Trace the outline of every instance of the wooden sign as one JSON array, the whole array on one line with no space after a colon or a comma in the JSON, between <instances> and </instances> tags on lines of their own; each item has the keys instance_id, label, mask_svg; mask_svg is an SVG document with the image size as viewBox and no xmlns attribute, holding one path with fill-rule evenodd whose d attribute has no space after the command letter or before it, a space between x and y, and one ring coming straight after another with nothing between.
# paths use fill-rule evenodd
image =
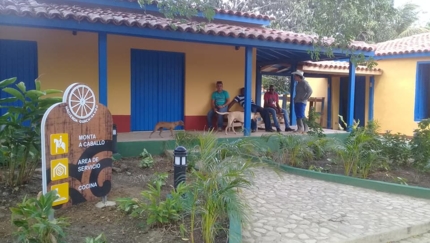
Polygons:
<instances>
[{"instance_id":1,"label":"wooden sign","mask_svg":"<svg viewBox=\"0 0 430 243\"><path fill-rule=\"evenodd\" d=\"M111 191L112 158L112 137L113 123L111 114L106 107L98 103L93 91L87 86L76 82L67 88L63 96L63 102L52 105L46 112L42 120L41 129L42 167L42 185L44 194L55 189L60 197L52 204L56 208L63 208L73 205L105 196Z\"/></svg>"}]
</instances>

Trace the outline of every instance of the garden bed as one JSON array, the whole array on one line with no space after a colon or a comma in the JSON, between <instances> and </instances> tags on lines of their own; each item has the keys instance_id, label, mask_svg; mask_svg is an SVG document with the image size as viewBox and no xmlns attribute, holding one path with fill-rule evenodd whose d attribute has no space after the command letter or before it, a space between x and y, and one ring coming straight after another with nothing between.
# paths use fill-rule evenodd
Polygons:
<instances>
[{"instance_id":1,"label":"garden bed","mask_svg":"<svg viewBox=\"0 0 430 243\"><path fill-rule=\"evenodd\" d=\"M85 242L85 237L95 237L103 232L108 242L122 242L126 243L143 242L161 242L165 243L188 242L181 236L179 227L176 225L172 225L164 227L149 228L145 227L145 219L132 218L116 207L99 209L95 207L96 201L83 203L66 209L57 210L54 217L67 217L70 224L65 230L68 243L80 243ZM154 173L168 173L168 179L162 189L163 198L170 192L173 186L173 167L171 161L163 157L154 157L154 164L153 168L139 168L140 159L136 158L125 158L119 161L114 161L114 170L112 178L112 188L107 200L114 201L119 198L127 197L140 198L141 192L147 188L147 183L151 180ZM29 183L14 190L7 189L3 186L0 187L0 237L4 243L13 242L12 232L15 230L10 221L11 215L9 208L14 206L22 201L25 196L30 197L35 197L41 189L41 173L38 171ZM216 242L226 242L227 236L224 234L219 236ZM195 237L195 242L202 242L201 237L201 232L196 232ZM228 222L224 222L223 227L228 227Z\"/></svg>"},{"instance_id":2,"label":"garden bed","mask_svg":"<svg viewBox=\"0 0 430 243\"><path fill-rule=\"evenodd\" d=\"M370 173L367 179L392 183L412 186L416 186L421 187L430 188L430 174L419 170L413 167L405 166L398 167L393 167L386 170L382 168L379 169ZM330 159L309 162L305 162L303 166L298 167L304 169L309 169L315 171L326 173L336 174L340 175L344 175L344 169L343 165L334 162L336 158L328 158Z\"/></svg>"}]
</instances>

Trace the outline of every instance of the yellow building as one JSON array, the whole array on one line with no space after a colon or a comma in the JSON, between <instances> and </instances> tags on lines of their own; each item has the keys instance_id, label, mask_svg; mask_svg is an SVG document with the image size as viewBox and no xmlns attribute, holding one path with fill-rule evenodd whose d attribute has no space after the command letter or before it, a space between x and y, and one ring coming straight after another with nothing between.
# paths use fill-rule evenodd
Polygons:
<instances>
[{"instance_id":1,"label":"yellow building","mask_svg":"<svg viewBox=\"0 0 430 243\"><path fill-rule=\"evenodd\" d=\"M349 62L343 61L303 62L301 67L304 71L314 90L314 96L326 97L327 110L324 111L323 126L327 128L340 129L338 115L342 115L347 121L349 110L353 110L353 119L360 121L360 125L364 125L370 120L376 120L380 126L380 132L390 131L394 133L400 133L411 136L416 128L419 121L426 118L430 118L430 100L428 95L430 91L430 33L425 33L376 44L374 58L378 65L372 69L361 66L355 67L353 109L346 109L350 102L349 97ZM270 65L265 74L274 74ZM279 69L285 68L288 64L279 67ZM317 80L311 77L320 77Z\"/></svg>"},{"instance_id":2,"label":"yellow building","mask_svg":"<svg viewBox=\"0 0 430 243\"><path fill-rule=\"evenodd\" d=\"M146 14L135 1L108 1L84 0L64 1L60 4L39 2L32 0L0 1L0 79L15 77L24 82L30 90L34 85L33 80L39 76L44 89L51 88L64 90L70 84L80 82L89 85L95 92L101 103L107 105L120 132L152 130L156 122L184 120L186 130L200 130L207 126L206 115L210 107L210 97L215 88L215 82L221 79L232 100L241 87L245 87L247 96L255 98L261 96L261 66L282 61L295 64L311 59L307 51L312 49L312 36L264 28L270 24L270 17L254 14L217 12L213 21L202 27L195 22L173 22L160 16L158 8L154 5L146 6ZM355 53L363 53L368 56L373 56L372 46L362 43L354 43ZM334 50L335 58L346 58L342 50ZM250 106L247 100L245 113L250 112Z\"/></svg>"},{"instance_id":3,"label":"yellow building","mask_svg":"<svg viewBox=\"0 0 430 243\"><path fill-rule=\"evenodd\" d=\"M382 69L384 74L375 78L374 99L374 119L379 122L383 131L391 131L395 133L399 132L411 136L416 128L419 121L426 118L430 118L430 101L429 97L430 87L430 33L425 33L377 44L376 58L378 63L378 67Z\"/></svg>"}]
</instances>

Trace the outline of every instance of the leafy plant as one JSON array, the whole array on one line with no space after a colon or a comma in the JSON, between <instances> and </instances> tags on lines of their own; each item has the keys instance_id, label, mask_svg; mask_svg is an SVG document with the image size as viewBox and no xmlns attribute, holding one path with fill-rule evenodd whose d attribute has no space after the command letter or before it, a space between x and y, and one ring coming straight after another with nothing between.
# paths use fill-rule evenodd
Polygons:
<instances>
[{"instance_id":1,"label":"leafy plant","mask_svg":"<svg viewBox=\"0 0 430 243\"><path fill-rule=\"evenodd\" d=\"M382 155L388 158L393 165L402 166L407 165L412 156L411 150L410 139L408 139L406 135L398 133L393 135L389 130L381 137L381 151Z\"/></svg>"},{"instance_id":2,"label":"leafy plant","mask_svg":"<svg viewBox=\"0 0 430 243\"><path fill-rule=\"evenodd\" d=\"M32 176L41 156L41 139L40 128L43 115L50 106L61 101L61 97L45 97L46 95L57 94L63 91L53 89L41 90L41 84L39 80L35 81L36 90L27 90L24 82L17 83L15 88L10 86L16 82L17 78L10 78L0 82L0 87L3 93L7 93L10 97L0 98L0 107L7 112L0 117L0 127L3 127L0 131L0 158L1 164L7 168L4 178L7 185L12 186L16 186L26 183Z\"/></svg>"},{"instance_id":3,"label":"leafy plant","mask_svg":"<svg viewBox=\"0 0 430 243\"><path fill-rule=\"evenodd\" d=\"M337 157L344 166L344 174L348 176L352 173L353 176L361 175L361 177L366 178L371 170L377 166L376 162L381 163L385 163L385 157L382 156L380 152L381 146L380 138L377 131L378 131L379 127L378 123L374 121L370 121L366 127L362 127L354 126L349 136L345 142L345 146L338 146L337 153Z\"/></svg>"},{"instance_id":4,"label":"leafy plant","mask_svg":"<svg viewBox=\"0 0 430 243\"><path fill-rule=\"evenodd\" d=\"M146 224L150 227L156 225L170 224L179 220L184 209L184 200L182 196L187 192L187 185L183 184L184 183L179 184L176 190L172 189L170 195L163 199L161 192L162 183L159 181L153 185L148 183L148 189L142 192L143 201L133 198L121 198L117 200L119 203L119 208L132 215L133 216L144 216L146 219Z\"/></svg>"},{"instance_id":5,"label":"leafy plant","mask_svg":"<svg viewBox=\"0 0 430 243\"><path fill-rule=\"evenodd\" d=\"M414 165L422 170L430 170L430 119L424 119L418 123L418 129L414 130L414 135L411 142L411 148L412 156L414 160Z\"/></svg>"},{"instance_id":6,"label":"leafy plant","mask_svg":"<svg viewBox=\"0 0 430 243\"><path fill-rule=\"evenodd\" d=\"M195 146L198 141L198 135L189 132L183 131L179 131L175 134L175 138L176 146L183 146L187 148L191 148Z\"/></svg>"},{"instance_id":7,"label":"leafy plant","mask_svg":"<svg viewBox=\"0 0 430 243\"><path fill-rule=\"evenodd\" d=\"M105 243L107 242L106 238L102 232L101 234L94 238L88 237L85 238L85 243Z\"/></svg>"},{"instance_id":8,"label":"leafy plant","mask_svg":"<svg viewBox=\"0 0 430 243\"><path fill-rule=\"evenodd\" d=\"M252 155L247 152L256 145L246 140L241 140L230 143L219 143L212 134L207 134L199 137L199 146L196 147L200 152L199 165L198 170L191 170L190 180L192 181L190 197L191 201L188 207L192 219L190 240L194 243L194 226L195 218L198 214L202 218L201 225L204 242L214 242L215 235L221 230L228 230L218 226L218 223L228 219L229 215L237 219L242 222L246 222L247 218L245 212L247 208L247 204L240 199L237 192L240 188L245 188L252 184L252 179L254 175L252 169L263 165L262 163L252 162Z\"/></svg>"},{"instance_id":9,"label":"leafy plant","mask_svg":"<svg viewBox=\"0 0 430 243\"><path fill-rule=\"evenodd\" d=\"M314 156L312 148L308 144L310 139L314 139L308 136L304 136L290 135L285 136L277 134L271 135L266 138L270 140L270 137L274 137L279 143L278 158L274 159L277 161L281 161L295 167L300 166L303 162L312 160Z\"/></svg>"},{"instance_id":10,"label":"leafy plant","mask_svg":"<svg viewBox=\"0 0 430 243\"><path fill-rule=\"evenodd\" d=\"M309 111L309 115L308 119L304 119L304 122L308 125L309 129L308 134L313 135L319 137L323 137L327 136L325 135L322 127L319 122L320 118L321 115L315 111L315 107L311 107Z\"/></svg>"},{"instance_id":11,"label":"leafy plant","mask_svg":"<svg viewBox=\"0 0 430 243\"><path fill-rule=\"evenodd\" d=\"M144 148L142 153L140 154L141 160L139 165L143 168L152 168L154 164L154 160L151 154Z\"/></svg>"},{"instance_id":12,"label":"leafy plant","mask_svg":"<svg viewBox=\"0 0 430 243\"><path fill-rule=\"evenodd\" d=\"M151 182L153 185L157 185L159 182L161 185L162 186L166 185L166 181L168 178L168 173L164 172L165 173L158 173L158 172L153 174L153 179L152 177Z\"/></svg>"},{"instance_id":13,"label":"leafy plant","mask_svg":"<svg viewBox=\"0 0 430 243\"><path fill-rule=\"evenodd\" d=\"M395 182L399 184L406 185L406 186L408 185L407 180L407 179L400 177L392 177L392 178Z\"/></svg>"},{"instance_id":14,"label":"leafy plant","mask_svg":"<svg viewBox=\"0 0 430 243\"><path fill-rule=\"evenodd\" d=\"M62 227L68 225L67 221L63 218L58 218L50 221L50 216L53 216L54 212L52 204L58 197L55 191L51 191L42 196L41 194L40 198L24 198L23 202L18 204L17 207L10 208L12 215L12 222L14 226L18 227L17 231L13 233L17 236L18 242L33 243L50 243L65 242L65 234Z\"/></svg>"}]
</instances>

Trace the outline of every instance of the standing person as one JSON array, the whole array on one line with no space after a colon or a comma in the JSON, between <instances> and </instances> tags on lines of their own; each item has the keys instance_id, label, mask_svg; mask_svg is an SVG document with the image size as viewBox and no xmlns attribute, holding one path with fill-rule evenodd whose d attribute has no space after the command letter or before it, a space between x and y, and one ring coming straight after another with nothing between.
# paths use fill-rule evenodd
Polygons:
<instances>
[{"instance_id":1,"label":"standing person","mask_svg":"<svg viewBox=\"0 0 430 243\"><path fill-rule=\"evenodd\" d=\"M285 126L285 130L286 132L293 131L293 130L289 125L289 119L286 110L281 108L279 105L279 97L273 85L269 85L269 91L264 94L264 107L268 109L269 109L270 114L272 114L273 119L278 132L280 132L281 131L278 119L276 113L283 113L283 115Z\"/></svg>"},{"instance_id":2,"label":"standing person","mask_svg":"<svg viewBox=\"0 0 430 243\"><path fill-rule=\"evenodd\" d=\"M253 100L251 98L251 112L259 112L265 124L265 128L266 132L272 132L275 130L272 130L271 125L269 114L267 110L255 104ZM240 93L240 94L235 97L230 103L228 106L228 110L236 103L240 104L243 108L244 110L245 108L245 88L241 88ZM257 125L255 121L251 119L251 131L254 132L257 130Z\"/></svg>"},{"instance_id":3,"label":"standing person","mask_svg":"<svg viewBox=\"0 0 430 243\"><path fill-rule=\"evenodd\" d=\"M305 110L308 100L311 96L313 92L312 88L311 87L307 81L306 81L304 76L304 72L298 70L292 73L293 76L294 74L294 79L297 83L295 88L294 107L297 120L297 132L301 132L304 133L308 132L308 128L307 124L305 120L306 119L305 114Z\"/></svg>"},{"instance_id":4,"label":"standing person","mask_svg":"<svg viewBox=\"0 0 430 243\"><path fill-rule=\"evenodd\" d=\"M217 114L215 111L222 112L226 112L228 108L229 100L230 97L228 92L224 90L223 89L223 82L221 81L217 81L216 86L216 91L213 92L211 96L211 109L207 114L208 130L212 130L213 128L212 122L213 116ZM217 125L218 131L222 131L223 123L223 116L221 115L217 115Z\"/></svg>"}]
</instances>

